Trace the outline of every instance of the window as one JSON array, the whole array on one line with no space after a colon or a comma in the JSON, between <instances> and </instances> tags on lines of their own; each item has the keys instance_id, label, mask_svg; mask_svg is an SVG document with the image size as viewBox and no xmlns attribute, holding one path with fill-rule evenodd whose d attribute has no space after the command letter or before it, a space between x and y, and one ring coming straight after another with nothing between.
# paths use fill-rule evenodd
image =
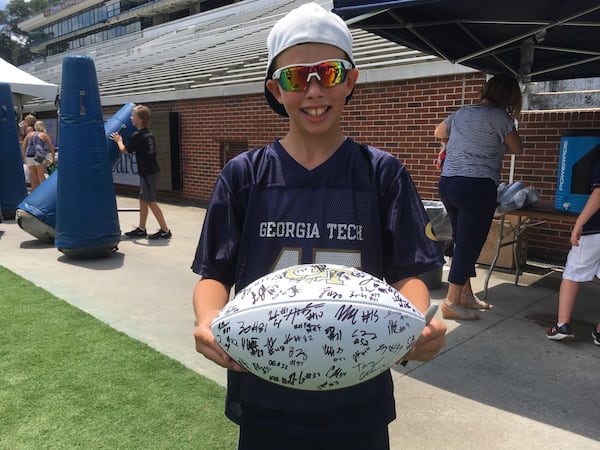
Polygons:
<instances>
[{"instance_id":1,"label":"window","mask_svg":"<svg viewBox=\"0 0 600 450\"><path fill-rule=\"evenodd\" d=\"M107 17L109 18L120 14L120 4L121 3L117 2L116 3L110 4L106 6Z\"/></svg>"}]
</instances>

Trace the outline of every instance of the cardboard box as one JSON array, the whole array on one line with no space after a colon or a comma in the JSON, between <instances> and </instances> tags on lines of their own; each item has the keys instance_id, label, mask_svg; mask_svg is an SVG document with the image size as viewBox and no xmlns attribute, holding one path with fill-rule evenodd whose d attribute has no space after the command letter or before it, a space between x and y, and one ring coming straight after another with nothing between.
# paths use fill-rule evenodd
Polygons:
<instances>
[{"instance_id":1,"label":"cardboard box","mask_svg":"<svg viewBox=\"0 0 600 450\"><path fill-rule=\"evenodd\" d=\"M500 224L500 220L494 219L491 224L488 236L477 261L480 264L491 265L493 259L496 252ZM511 269L515 269L515 262L513 256L513 247L509 244L501 247L500 253L496 262L496 267ZM525 265L527 260L527 231L521 233L517 247L517 255L520 267ZM511 242L514 238L514 234L509 232L513 230L516 219L511 222L510 218L505 218L503 230L503 243Z\"/></svg>"}]
</instances>

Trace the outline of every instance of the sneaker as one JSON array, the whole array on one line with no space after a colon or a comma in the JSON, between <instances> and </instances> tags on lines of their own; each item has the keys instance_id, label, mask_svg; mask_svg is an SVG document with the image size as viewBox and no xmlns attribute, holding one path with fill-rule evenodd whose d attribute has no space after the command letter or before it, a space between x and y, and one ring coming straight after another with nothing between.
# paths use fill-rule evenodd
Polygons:
<instances>
[{"instance_id":1,"label":"sneaker","mask_svg":"<svg viewBox=\"0 0 600 450\"><path fill-rule=\"evenodd\" d=\"M595 328L592 332L592 336L594 340L594 344L599 345L600 347L600 332L596 331L596 329Z\"/></svg>"},{"instance_id":2,"label":"sneaker","mask_svg":"<svg viewBox=\"0 0 600 450\"><path fill-rule=\"evenodd\" d=\"M157 239L169 239L173 236L170 230L166 231L163 231L162 229L157 232L149 236L148 235L148 239L156 240Z\"/></svg>"},{"instance_id":3,"label":"sneaker","mask_svg":"<svg viewBox=\"0 0 600 450\"><path fill-rule=\"evenodd\" d=\"M138 227L137 228L129 232L127 232L126 231L125 236L132 238L141 237L146 237L147 235L147 231Z\"/></svg>"},{"instance_id":4,"label":"sneaker","mask_svg":"<svg viewBox=\"0 0 600 450\"><path fill-rule=\"evenodd\" d=\"M547 338L555 341L570 340L574 339L574 334L569 324L565 322L561 327L557 327L557 323L551 328L547 330L546 335Z\"/></svg>"}]
</instances>

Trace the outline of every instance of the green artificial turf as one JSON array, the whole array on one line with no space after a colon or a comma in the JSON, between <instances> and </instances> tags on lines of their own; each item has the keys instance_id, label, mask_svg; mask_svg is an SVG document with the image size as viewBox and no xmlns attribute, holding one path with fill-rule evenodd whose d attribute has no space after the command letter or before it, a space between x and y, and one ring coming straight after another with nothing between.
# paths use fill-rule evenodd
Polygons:
<instances>
[{"instance_id":1,"label":"green artificial turf","mask_svg":"<svg viewBox=\"0 0 600 450\"><path fill-rule=\"evenodd\" d=\"M0 266L0 449L236 449L237 428L223 416L225 389L147 346L108 326Z\"/></svg>"}]
</instances>

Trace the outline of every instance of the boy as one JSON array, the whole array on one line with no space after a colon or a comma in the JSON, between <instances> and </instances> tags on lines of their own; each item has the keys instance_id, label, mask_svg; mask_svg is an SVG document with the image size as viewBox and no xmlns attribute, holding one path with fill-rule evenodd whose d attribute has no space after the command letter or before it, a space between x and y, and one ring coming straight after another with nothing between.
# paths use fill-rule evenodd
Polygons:
<instances>
[{"instance_id":1,"label":"boy","mask_svg":"<svg viewBox=\"0 0 600 450\"><path fill-rule=\"evenodd\" d=\"M546 338L557 341L574 339L574 334L570 325L571 316L579 288L579 283L593 280L595 276L600 278L600 158L595 164L592 171L591 186L592 191L583 209L576 220L570 238L572 246L567 257L560 288L557 323L546 332ZM600 346L600 321L592 331L593 342Z\"/></svg>"},{"instance_id":2,"label":"boy","mask_svg":"<svg viewBox=\"0 0 600 450\"><path fill-rule=\"evenodd\" d=\"M437 243L426 239L424 231L428 221L420 199L405 168L390 153L357 144L342 134L339 122L345 103L349 100L358 76L352 56L352 37L344 21L312 2L293 10L275 24L267 39L268 61L265 91L268 103L278 113L289 118L289 130L285 137L267 146L248 151L229 162L220 174L210 201L192 269L203 278L196 284L193 299L197 323L194 333L197 351L228 370L227 416L240 426L239 449L281 450L304 449L384 450L389 448L388 425L396 416L390 370L357 386L332 391L310 392L282 387L262 380L245 371L218 346L210 330L211 321L227 302L232 285L239 291L256 279L275 270L293 265L320 262L354 266L386 280L406 296L424 313L430 302L428 289L416 276L444 264ZM406 359L426 361L432 358L444 344L445 325L434 318ZM307 223L321 232L309 238L292 232L282 238L261 234L261 224L272 222ZM348 240L325 231L330 223L355 225L362 228L361 239Z\"/></svg>"},{"instance_id":3,"label":"boy","mask_svg":"<svg viewBox=\"0 0 600 450\"><path fill-rule=\"evenodd\" d=\"M151 117L150 111L145 105L138 105L133 108L131 116L131 121L138 131L133 133L126 147L121 136L118 132L111 133L111 139L115 141L121 153L135 153L140 177L140 215L138 227L124 235L130 238L170 239L172 234L166 223L162 211L157 202L157 184L160 170L157 160L157 150L156 139L148 128ZM146 223L149 209L153 213L160 227L160 231L148 236L146 229Z\"/></svg>"}]
</instances>

